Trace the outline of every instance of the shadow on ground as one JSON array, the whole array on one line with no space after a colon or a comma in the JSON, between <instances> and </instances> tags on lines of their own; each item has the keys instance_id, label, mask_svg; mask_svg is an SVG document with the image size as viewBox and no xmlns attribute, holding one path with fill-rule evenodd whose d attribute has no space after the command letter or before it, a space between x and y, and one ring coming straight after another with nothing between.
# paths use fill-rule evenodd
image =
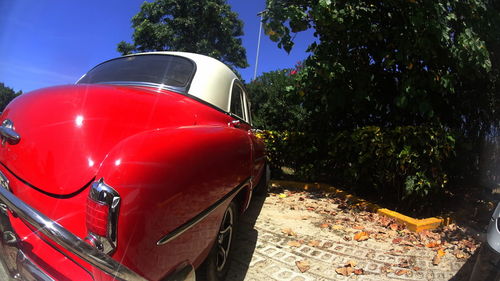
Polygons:
<instances>
[{"instance_id":1,"label":"shadow on ground","mask_svg":"<svg viewBox=\"0 0 500 281\"><path fill-rule=\"evenodd\" d=\"M479 249L466 261L466 262L459 270L450 280L451 281L468 281L470 280L472 271L476 260L478 255Z\"/></svg>"},{"instance_id":2,"label":"shadow on ground","mask_svg":"<svg viewBox=\"0 0 500 281\"><path fill-rule=\"evenodd\" d=\"M225 281L243 281L249 268L256 245L258 237L258 231L253 228L261 211L266 198L262 196L253 198L249 207L245 213L240 217L234 250L231 260L231 266Z\"/></svg>"}]
</instances>

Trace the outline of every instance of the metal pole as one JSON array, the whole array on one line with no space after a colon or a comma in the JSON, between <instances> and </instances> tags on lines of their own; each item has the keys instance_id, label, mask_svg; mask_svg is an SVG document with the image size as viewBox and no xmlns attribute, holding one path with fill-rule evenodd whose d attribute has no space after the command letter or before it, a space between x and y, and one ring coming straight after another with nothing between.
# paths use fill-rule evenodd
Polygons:
<instances>
[{"instance_id":1,"label":"metal pole","mask_svg":"<svg viewBox=\"0 0 500 281\"><path fill-rule=\"evenodd\" d=\"M254 70L254 75L253 80L255 80L256 79L258 63L260 46L261 38L262 25L263 15L264 11L261 12L257 14L259 16L260 14L260 20L259 31L257 47L256 58Z\"/></svg>"}]
</instances>

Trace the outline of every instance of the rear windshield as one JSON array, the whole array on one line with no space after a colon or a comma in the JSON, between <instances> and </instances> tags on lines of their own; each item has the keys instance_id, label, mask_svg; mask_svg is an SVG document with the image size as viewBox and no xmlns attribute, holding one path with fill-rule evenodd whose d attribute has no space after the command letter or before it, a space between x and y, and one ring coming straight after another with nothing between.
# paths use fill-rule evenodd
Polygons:
<instances>
[{"instance_id":1,"label":"rear windshield","mask_svg":"<svg viewBox=\"0 0 500 281\"><path fill-rule=\"evenodd\" d=\"M189 84L195 70L195 66L193 62L188 59L182 57L167 55L139 55L119 58L102 63L91 70L80 79L77 84L107 83L134 82L141 82L161 84L173 87L186 88Z\"/></svg>"}]
</instances>

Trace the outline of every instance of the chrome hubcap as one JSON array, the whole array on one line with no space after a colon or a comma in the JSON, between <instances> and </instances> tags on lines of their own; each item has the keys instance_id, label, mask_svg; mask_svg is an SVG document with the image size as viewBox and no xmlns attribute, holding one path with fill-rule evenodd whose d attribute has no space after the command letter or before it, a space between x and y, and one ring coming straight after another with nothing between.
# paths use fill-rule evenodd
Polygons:
<instances>
[{"instance_id":1,"label":"chrome hubcap","mask_svg":"<svg viewBox=\"0 0 500 281\"><path fill-rule=\"evenodd\" d=\"M232 208L228 208L225 213L222 222L217 238L217 258L216 263L217 267L217 271L222 271L227 261L229 253L232 240L233 232L233 228L234 216Z\"/></svg>"}]
</instances>

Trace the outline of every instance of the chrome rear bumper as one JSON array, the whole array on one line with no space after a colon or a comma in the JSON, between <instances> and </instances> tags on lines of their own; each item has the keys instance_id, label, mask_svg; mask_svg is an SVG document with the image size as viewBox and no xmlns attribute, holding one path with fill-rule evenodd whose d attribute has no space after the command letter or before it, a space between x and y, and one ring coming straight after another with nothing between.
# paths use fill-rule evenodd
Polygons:
<instances>
[{"instance_id":1,"label":"chrome rear bumper","mask_svg":"<svg viewBox=\"0 0 500 281\"><path fill-rule=\"evenodd\" d=\"M0 186L0 201L4 202L0 206L0 230L2 234L0 246L0 256L11 278L26 280L53 280L49 276L39 269L23 254L22 249L19 245L18 238L12 227L7 213L7 209L23 219L53 241L90 264L108 274L118 279L136 281L145 281L147 280L136 273L105 254L99 251L84 241L67 230L59 224L31 207L18 198L9 191Z\"/></svg>"},{"instance_id":2,"label":"chrome rear bumper","mask_svg":"<svg viewBox=\"0 0 500 281\"><path fill-rule=\"evenodd\" d=\"M0 278L8 278L11 280L21 280L30 281L34 280L53 281L53 279L42 271L28 258L25 255L19 247L18 238L11 226L7 213L6 206L0 203L0 259L5 270L8 276L0 276Z\"/></svg>"}]
</instances>

